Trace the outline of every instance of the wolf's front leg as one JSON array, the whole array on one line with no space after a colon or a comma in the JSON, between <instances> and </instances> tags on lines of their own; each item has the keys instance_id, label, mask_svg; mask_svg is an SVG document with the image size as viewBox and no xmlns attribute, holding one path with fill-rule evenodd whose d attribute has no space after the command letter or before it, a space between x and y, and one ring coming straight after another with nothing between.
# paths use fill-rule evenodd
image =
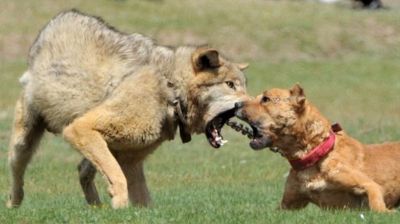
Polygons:
<instances>
[{"instance_id":1,"label":"wolf's front leg","mask_svg":"<svg viewBox=\"0 0 400 224\"><path fill-rule=\"evenodd\" d=\"M127 179L128 187L129 199L132 205L147 207L151 203L151 199L144 174L143 166L143 162L144 158L141 158L140 153L131 155L127 155L127 154L123 152L119 156L118 153L114 153Z\"/></svg>"},{"instance_id":2,"label":"wolf's front leg","mask_svg":"<svg viewBox=\"0 0 400 224\"><path fill-rule=\"evenodd\" d=\"M98 117L96 113L89 113L77 119L64 129L63 134L65 139L87 159L105 176L109 186L109 192L112 198L112 208L120 208L127 207L128 201L127 181L118 163L108 148L107 144L100 132L99 132L94 128Z\"/></svg>"}]
</instances>

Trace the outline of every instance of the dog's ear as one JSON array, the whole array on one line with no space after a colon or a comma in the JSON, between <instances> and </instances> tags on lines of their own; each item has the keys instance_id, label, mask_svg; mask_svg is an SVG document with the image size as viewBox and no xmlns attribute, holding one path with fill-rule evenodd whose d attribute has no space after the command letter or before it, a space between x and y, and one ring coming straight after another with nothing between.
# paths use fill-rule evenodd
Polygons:
<instances>
[{"instance_id":1,"label":"dog's ear","mask_svg":"<svg viewBox=\"0 0 400 224\"><path fill-rule=\"evenodd\" d=\"M221 66L221 61L219 56L219 52L217 50L210 48L199 48L193 53L192 58L192 65L194 69L195 72L198 72L203 71L207 69L212 69L217 68Z\"/></svg>"},{"instance_id":2,"label":"dog's ear","mask_svg":"<svg viewBox=\"0 0 400 224\"><path fill-rule=\"evenodd\" d=\"M236 66L242 71L248 68L249 67L249 63L236 63Z\"/></svg>"},{"instance_id":3,"label":"dog's ear","mask_svg":"<svg viewBox=\"0 0 400 224\"><path fill-rule=\"evenodd\" d=\"M290 93L292 100L292 101L297 112L298 111L300 113L303 111L306 99L305 96L303 88L298 84L296 84L290 89Z\"/></svg>"}]
</instances>

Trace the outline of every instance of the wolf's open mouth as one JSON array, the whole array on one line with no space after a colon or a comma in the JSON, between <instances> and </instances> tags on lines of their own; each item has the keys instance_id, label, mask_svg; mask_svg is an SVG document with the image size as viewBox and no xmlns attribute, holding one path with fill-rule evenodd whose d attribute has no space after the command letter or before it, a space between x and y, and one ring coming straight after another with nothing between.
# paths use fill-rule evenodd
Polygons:
<instances>
[{"instance_id":1,"label":"wolf's open mouth","mask_svg":"<svg viewBox=\"0 0 400 224\"><path fill-rule=\"evenodd\" d=\"M215 148L218 148L224 145L227 141L222 137L221 130L226 123L229 126L233 129L247 136L250 140L250 147L256 150L259 150L268 147L272 146L272 141L270 137L265 135L261 134L258 128L250 122L243 120L245 119L239 118L246 122L251 128L246 127L242 124L238 123L234 121L229 121L229 119L235 116L236 109L234 108L221 113L208 122L205 129L205 133L208 140L211 146Z\"/></svg>"},{"instance_id":2,"label":"wolf's open mouth","mask_svg":"<svg viewBox=\"0 0 400 224\"><path fill-rule=\"evenodd\" d=\"M226 111L219 114L206 124L205 133L208 140L211 146L215 148L219 148L227 142L227 140L224 140L222 135L221 134L221 130L222 128L226 123L231 118L235 115L235 108Z\"/></svg>"}]
</instances>

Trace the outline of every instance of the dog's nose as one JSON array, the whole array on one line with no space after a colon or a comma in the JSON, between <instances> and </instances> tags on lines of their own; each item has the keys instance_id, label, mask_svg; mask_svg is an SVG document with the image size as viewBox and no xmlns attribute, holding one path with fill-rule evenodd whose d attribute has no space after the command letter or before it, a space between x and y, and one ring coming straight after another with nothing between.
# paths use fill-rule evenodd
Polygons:
<instances>
[{"instance_id":1,"label":"dog's nose","mask_svg":"<svg viewBox=\"0 0 400 224\"><path fill-rule=\"evenodd\" d=\"M234 104L235 108L235 109L239 109L243 107L244 105L244 103L242 102L237 102Z\"/></svg>"}]
</instances>

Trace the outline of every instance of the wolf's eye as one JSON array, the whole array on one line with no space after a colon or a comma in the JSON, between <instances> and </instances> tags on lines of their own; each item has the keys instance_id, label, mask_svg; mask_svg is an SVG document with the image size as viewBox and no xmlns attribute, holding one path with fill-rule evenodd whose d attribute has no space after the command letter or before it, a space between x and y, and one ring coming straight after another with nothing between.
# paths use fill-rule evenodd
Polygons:
<instances>
[{"instance_id":1,"label":"wolf's eye","mask_svg":"<svg viewBox=\"0 0 400 224\"><path fill-rule=\"evenodd\" d=\"M265 103L270 101L270 98L266 96L263 96L261 100L261 103Z\"/></svg>"},{"instance_id":2,"label":"wolf's eye","mask_svg":"<svg viewBox=\"0 0 400 224\"><path fill-rule=\"evenodd\" d=\"M235 89L235 86L233 82L231 81L227 81L225 82L229 88L234 89Z\"/></svg>"}]
</instances>

